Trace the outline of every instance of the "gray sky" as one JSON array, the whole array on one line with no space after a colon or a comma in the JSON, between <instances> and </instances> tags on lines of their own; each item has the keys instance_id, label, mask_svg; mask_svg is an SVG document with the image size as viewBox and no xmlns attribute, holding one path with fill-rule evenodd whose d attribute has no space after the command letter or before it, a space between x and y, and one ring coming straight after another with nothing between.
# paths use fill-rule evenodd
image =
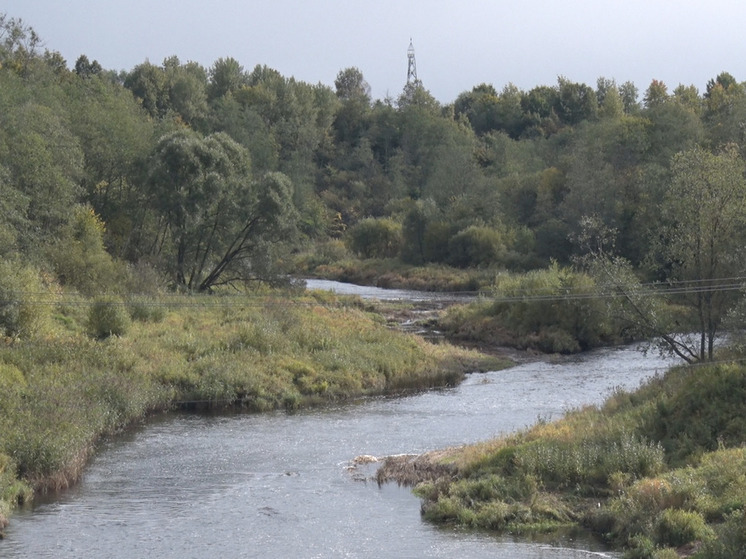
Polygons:
<instances>
[{"instance_id":1,"label":"gray sky","mask_svg":"<svg viewBox=\"0 0 746 559\"><path fill-rule=\"evenodd\" d=\"M708 80L727 70L739 81L746 81L746 3L742 0L510 0L369 0L364 2L345 0L3 0L0 10L34 28L50 50L60 51L71 67L81 53L110 70L129 70L147 59L158 65L171 54L209 66L220 57L234 57L248 70L261 63L302 81L332 85L339 70L356 65L363 73L376 99L399 96L407 77L407 49L411 38L415 47L418 76L426 88L442 103L451 103L460 93L484 82L501 89L510 82L527 91L538 85L555 85L559 75L595 87L598 76L634 82L642 94L653 79L663 80L672 91L679 83L696 86L702 92Z\"/></svg>"}]
</instances>

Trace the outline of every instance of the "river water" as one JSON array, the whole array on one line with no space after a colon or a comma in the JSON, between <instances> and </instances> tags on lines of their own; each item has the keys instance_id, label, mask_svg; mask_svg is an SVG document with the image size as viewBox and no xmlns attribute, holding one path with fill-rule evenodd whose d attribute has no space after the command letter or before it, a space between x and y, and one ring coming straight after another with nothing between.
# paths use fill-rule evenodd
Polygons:
<instances>
[{"instance_id":1,"label":"river water","mask_svg":"<svg viewBox=\"0 0 746 559\"><path fill-rule=\"evenodd\" d=\"M671 362L653 355L644 356L633 348L599 350L560 363L528 363L504 371L470 375L457 387L397 397L370 398L330 408L290 413L200 415L168 414L101 446L80 483L72 489L15 514L0 547L1 558L166 558L239 557L324 558L438 557L568 559L616 556L587 538L560 537L540 542L430 525L420 518L419 501L408 489L362 480L347 468L351 459L360 454L385 455L417 452L482 440L530 425L538 419L555 419L571 408L599 402L616 387L634 388L651 375L662 372Z\"/></svg>"}]
</instances>

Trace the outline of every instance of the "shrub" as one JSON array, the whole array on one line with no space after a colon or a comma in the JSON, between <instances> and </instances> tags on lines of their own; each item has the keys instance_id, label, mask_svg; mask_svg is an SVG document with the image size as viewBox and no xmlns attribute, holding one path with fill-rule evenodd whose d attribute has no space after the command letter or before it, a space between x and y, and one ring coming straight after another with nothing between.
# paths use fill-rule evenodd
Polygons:
<instances>
[{"instance_id":1,"label":"shrub","mask_svg":"<svg viewBox=\"0 0 746 559\"><path fill-rule=\"evenodd\" d=\"M711 539L705 542L697 557L704 559L729 559L737 557L746 557L746 512L743 510L739 510L728 515L724 523L717 528L717 539Z\"/></svg>"},{"instance_id":2,"label":"shrub","mask_svg":"<svg viewBox=\"0 0 746 559\"><path fill-rule=\"evenodd\" d=\"M0 335L17 337L34 335L44 328L50 313L49 301L43 301L48 291L41 280L36 270L19 262L12 260L1 260L0 265Z\"/></svg>"},{"instance_id":3,"label":"shrub","mask_svg":"<svg viewBox=\"0 0 746 559\"><path fill-rule=\"evenodd\" d=\"M133 299L127 302L128 313L132 319L141 322L161 322L165 317L166 313L166 309L164 304L155 299L142 298Z\"/></svg>"},{"instance_id":4,"label":"shrub","mask_svg":"<svg viewBox=\"0 0 746 559\"><path fill-rule=\"evenodd\" d=\"M121 336L125 334L129 328L131 322L130 317L121 298L115 297L100 297L94 301L89 312L87 325L89 335L95 338L102 339L112 336Z\"/></svg>"},{"instance_id":5,"label":"shrub","mask_svg":"<svg viewBox=\"0 0 746 559\"><path fill-rule=\"evenodd\" d=\"M708 527L703 517L699 513L686 511L678 509L667 509L663 511L658 520L657 529L657 535L660 543L668 546L677 547L691 542L709 539L713 534L712 530Z\"/></svg>"},{"instance_id":6,"label":"shrub","mask_svg":"<svg viewBox=\"0 0 746 559\"><path fill-rule=\"evenodd\" d=\"M448 245L449 263L454 266L460 268L490 266L499 263L506 250L505 241L502 234L493 228L473 225L459 232L451 238Z\"/></svg>"},{"instance_id":7,"label":"shrub","mask_svg":"<svg viewBox=\"0 0 746 559\"><path fill-rule=\"evenodd\" d=\"M87 207L78 207L63 233L63 238L55 244L50 256L61 283L75 287L81 292L90 295L108 290L120 284L127 271L125 267L114 260L104 247L103 237L105 230L105 224L92 209Z\"/></svg>"},{"instance_id":8,"label":"shrub","mask_svg":"<svg viewBox=\"0 0 746 559\"><path fill-rule=\"evenodd\" d=\"M483 298L465 307L452 307L439 320L439 324L449 335L457 338L483 341L522 348L532 348L547 352L573 353L616 341L620 338L620 325L610 321L603 300L593 297L597 286L589 275L561 267L555 264L544 270L535 270L522 274L499 273L495 279L492 291L493 298Z\"/></svg>"},{"instance_id":9,"label":"shrub","mask_svg":"<svg viewBox=\"0 0 746 559\"><path fill-rule=\"evenodd\" d=\"M363 220L350 229L348 236L348 247L362 258L391 258L398 255L401 247L401 225L390 219L381 219L369 218Z\"/></svg>"},{"instance_id":10,"label":"shrub","mask_svg":"<svg viewBox=\"0 0 746 559\"><path fill-rule=\"evenodd\" d=\"M431 262L444 263L448 261L448 249L449 241L453 233L452 229L452 225L446 222L436 221L427 224L424 232L423 241L423 256L424 262Z\"/></svg>"}]
</instances>

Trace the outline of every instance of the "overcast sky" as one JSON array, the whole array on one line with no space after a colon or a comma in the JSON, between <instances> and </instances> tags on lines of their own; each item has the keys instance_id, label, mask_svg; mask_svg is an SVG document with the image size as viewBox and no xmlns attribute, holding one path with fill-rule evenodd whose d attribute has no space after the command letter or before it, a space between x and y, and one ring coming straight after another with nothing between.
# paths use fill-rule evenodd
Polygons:
<instances>
[{"instance_id":1,"label":"overcast sky","mask_svg":"<svg viewBox=\"0 0 746 559\"><path fill-rule=\"evenodd\" d=\"M559 75L594 87L601 76L621 82L633 81L642 94L653 79L663 80L672 91L679 83L696 86L702 92L708 80L725 70L746 82L746 3L742 0L492 0L116 0L3 0L0 10L34 28L50 50L59 51L72 67L81 53L110 70L129 70L147 59L159 65L167 56L176 55L184 62L193 60L209 68L219 57L234 57L248 70L261 63L299 80L332 86L339 70L358 66L370 85L374 99L399 96L407 78L407 49L411 39L415 48L418 78L441 103L451 103L460 93L482 83L490 83L499 90L511 82L526 92L537 85L555 85Z\"/></svg>"}]
</instances>

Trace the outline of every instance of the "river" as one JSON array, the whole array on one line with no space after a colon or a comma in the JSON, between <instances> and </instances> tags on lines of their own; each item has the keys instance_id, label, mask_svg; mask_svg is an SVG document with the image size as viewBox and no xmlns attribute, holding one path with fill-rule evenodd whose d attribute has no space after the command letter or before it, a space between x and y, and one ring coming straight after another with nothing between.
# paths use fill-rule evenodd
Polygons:
<instances>
[{"instance_id":1,"label":"river","mask_svg":"<svg viewBox=\"0 0 746 559\"><path fill-rule=\"evenodd\" d=\"M435 557L573 559L614 555L587 538L560 537L539 542L435 526L420 519L418 499L407 489L362 480L348 470L350 460L361 454L384 455L416 452L482 440L532 424L538 419L555 419L571 408L599 402L616 387L635 388L646 378L665 369L670 361L629 348L597 350L574 359L524 364L504 371L470 375L457 387L397 397L370 398L334 407L290 413L197 415L177 413L165 415L101 445L80 483L71 489L14 514L5 540L0 541L0 558L92 558L311 557L328 558Z\"/></svg>"}]
</instances>

